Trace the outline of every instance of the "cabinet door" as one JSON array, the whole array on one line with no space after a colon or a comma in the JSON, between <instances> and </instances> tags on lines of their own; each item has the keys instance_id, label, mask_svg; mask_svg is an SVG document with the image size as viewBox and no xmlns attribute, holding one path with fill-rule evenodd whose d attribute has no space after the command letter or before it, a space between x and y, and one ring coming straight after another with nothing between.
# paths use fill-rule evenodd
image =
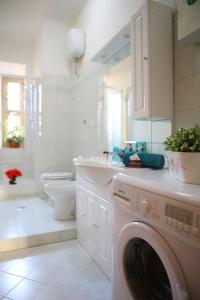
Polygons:
<instances>
[{"instance_id":1,"label":"cabinet door","mask_svg":"<svg viewBox=\"0 0 200 300\"><path fill-rule=\"evenodd\" d=\"M87 248L90 254L94 257L96 256L97 240L97 209L96 198L95 194L91 193L87 191L87 205L88 209L87 222L88 229L87 236Z\"/></svg>"},{"instance_id":2,"label":"cabinet door","mask_svg":"<svg viewBox=\"0 0 200 300\"><path fill-rule=\"evenodd\" d=\"M97 255L97 259L98 263L107 275L110 276L111 270L111 237L112 223L111 206L110 202L107 201L100 197L96 197L98 198L97 206L98 205L98 234Z\"/></svg>"},{"instance_id":3,"label":"cabinet door","mask_svg":"<svg viewBox=\"0 0 200 300\"><path fill-rule=\"evenodd\" d=\"M149 75L148 70L149 66L148 59L149 61L148 52L148 2L142 6L132 18L131 27L132 52L133 54L133 95L132 99L133 103L132 106L133 114L133 118L138 119L147 118L145 117L150 117L150 105L149 100L150 102L149 93Z\"/></svg>"},{"instance_id":4,"label":"cabinet door","mask_svg":"<svg viewBox=\"0 0 200 300\"><path fill-rule=\"evenodd\" d=\"M85 190L80 187L77 187L76 194L76 203L77 221L77 227L78 235L81 235L82 239L83 237L84 239L87 234L87 195Z\"/></svg>"}]
</instances>

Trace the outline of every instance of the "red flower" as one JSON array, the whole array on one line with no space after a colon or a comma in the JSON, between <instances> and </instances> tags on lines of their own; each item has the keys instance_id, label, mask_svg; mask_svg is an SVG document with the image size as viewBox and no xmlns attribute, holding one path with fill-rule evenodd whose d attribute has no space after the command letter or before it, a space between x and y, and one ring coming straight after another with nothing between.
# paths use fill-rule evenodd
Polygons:
<instances>
[{"instance_id":1,"label":"red flower","mask_svg":"<svg viewBox=\"0 0 200 300\"><path fill-rule=\"evenodd\" d=\"M16 169L9 169L11 170L7 170L5 173L8 178L11 179L14 177L22 176L22 172L20 170Z\"/></svg>"}]
</instances>

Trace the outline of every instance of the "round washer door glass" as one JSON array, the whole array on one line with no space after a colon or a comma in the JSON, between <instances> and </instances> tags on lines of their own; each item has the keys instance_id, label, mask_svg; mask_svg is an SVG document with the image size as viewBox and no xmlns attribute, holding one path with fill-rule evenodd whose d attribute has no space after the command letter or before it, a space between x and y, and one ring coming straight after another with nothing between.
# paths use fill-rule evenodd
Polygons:
<instances>
[{"instance_id":1,"label":"round washer door glass","mask_svg":"<svg viewBox=\"0 0 200 300\"><path fill-rule=\"evenodd\" d=\"M149 243L144 240L140 238L132 238L127 244L125 248L124 255L124 266L125 272L127 279L128 284L133 295L134 299L141 300L173 300L171 285L167 273L163 264L161 260L156 252Z\"/></svg>"}]
</instances>

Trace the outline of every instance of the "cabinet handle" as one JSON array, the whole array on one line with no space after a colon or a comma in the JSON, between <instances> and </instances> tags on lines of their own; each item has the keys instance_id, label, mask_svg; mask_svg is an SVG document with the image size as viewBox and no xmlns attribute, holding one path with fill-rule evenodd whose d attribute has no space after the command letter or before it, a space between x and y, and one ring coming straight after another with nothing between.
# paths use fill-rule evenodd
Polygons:
<instances>
[{"instance_id":1,"label":"cabinet handle","mask_svg":"<svg viewBox=\"0 0 200 300\"><path fill-rule=\"evenodd\" d=\"M81 216L85 216L85 214L81 214Z\"/></svg>"},{"instance_id":2,"label":"cabinet handle","mask_svg":"<svg viewBox=\"0 0 200 300\"><path fill-rule=\"evenodd\" d=\"M144 60L148 60L148 57L144 56Z\"/></svg>"}]
</instances>

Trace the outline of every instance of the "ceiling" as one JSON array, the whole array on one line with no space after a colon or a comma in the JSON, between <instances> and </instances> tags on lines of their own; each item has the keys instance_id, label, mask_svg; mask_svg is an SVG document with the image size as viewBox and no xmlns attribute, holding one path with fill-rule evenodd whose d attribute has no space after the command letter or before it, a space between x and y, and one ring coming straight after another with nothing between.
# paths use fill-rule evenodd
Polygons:
<instances>
[{"instance_id":1,"label":"ceiling","mask_svg":"<svg viewBox=\"0 0 200 300\"><path fill-rule=\"evenodd\" d=\"M39 30L43 17L47 17L52 18L59 21L65 21L71 22L78 14L84 4L88 0L0 0L0 40L9 40L11 39L21 41L21 42L32 43L35 37Z\"/></svg>"}]
</instances>

